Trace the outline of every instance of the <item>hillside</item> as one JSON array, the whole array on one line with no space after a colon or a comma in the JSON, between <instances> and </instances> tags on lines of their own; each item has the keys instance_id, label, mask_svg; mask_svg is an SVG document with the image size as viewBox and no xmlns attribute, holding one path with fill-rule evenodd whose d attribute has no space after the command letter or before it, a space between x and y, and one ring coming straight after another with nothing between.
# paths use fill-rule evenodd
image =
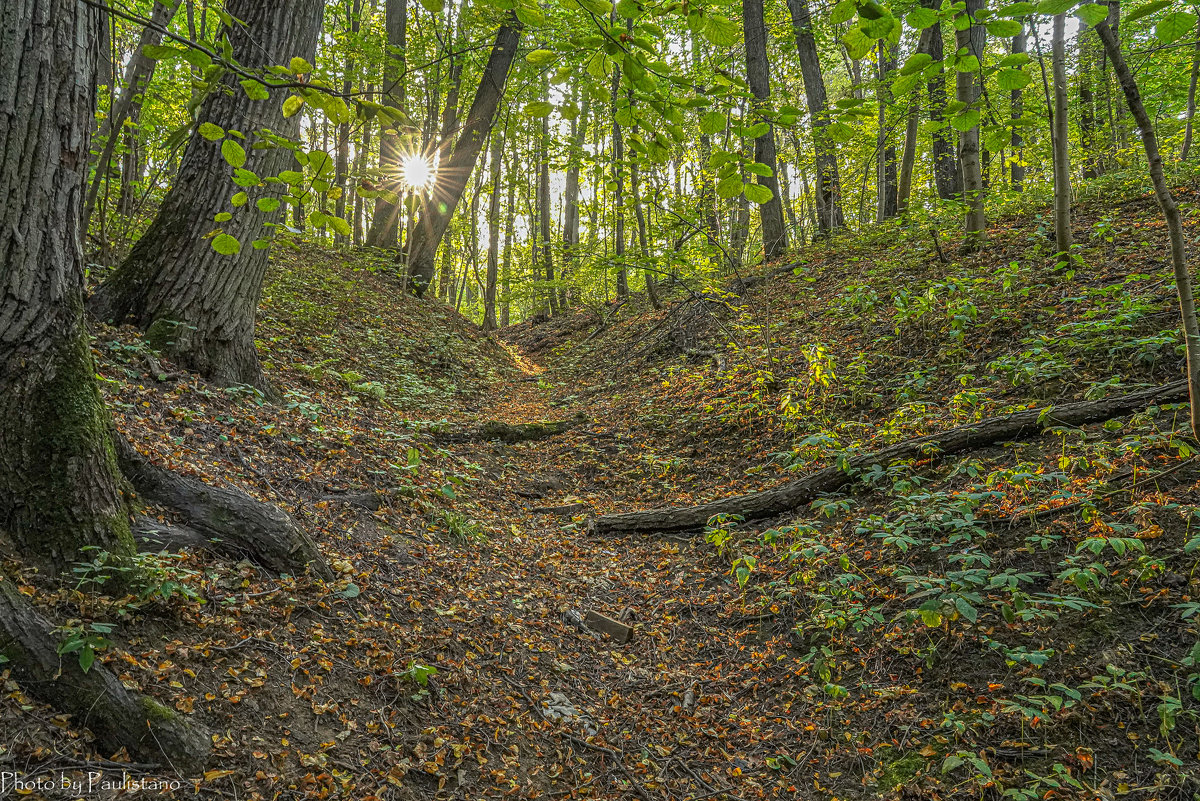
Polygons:
<instances>
[{"instance_id":1,"label":"hillside","mask_svg":"<svg viewBox=\"0 0 1200 801\"><path fill-rule=\"evenodd\" d=\"M195 785L202 795L235 798L978 798L1192 798L1198 784L1197 541L1191 532L1200 481L1183 407L1163 403L1104 423L1062 428L1047 411L1045 433L951 457L879 465L851 489L760 524L714 521L706 531L665 535L588 533L592 515L696 502L772 486L863 451L1020 409L1115 396L1181 376L1177 311L1153 201L1141 196L1115 206L1091 202L1078 213L1079 259L1056 268L1037 215L1002 220L985 254L940 263L931 238L878 236L814 246L735 296L709 287L676 287L657 313L636 298L618 309L583 310L501 331L501 344L437 302L412 300L368 260L301 248L279 258L269 274L257 336L279 403L247 390L220 390L177 370L127 329L97 328L93 345L118 427L157 461L278 504L303 524L340 574L335 582L272 575L250 563L197 552L151 558L157 594L139 599L106 596L104 563L78 569L79 584L55 588L28 568L23 575L81 630L103 636L94 653L124 681L212 730L218 764ZM162 770L91 750L85 730L13 690L0 703L0 760L30 774L107 768L149 778ZM477 433L488 422L572 421L563 434L509 445ZM632 626L632 640L596 633L581 621L592 610Z\"/></svg>"}]
</instances>

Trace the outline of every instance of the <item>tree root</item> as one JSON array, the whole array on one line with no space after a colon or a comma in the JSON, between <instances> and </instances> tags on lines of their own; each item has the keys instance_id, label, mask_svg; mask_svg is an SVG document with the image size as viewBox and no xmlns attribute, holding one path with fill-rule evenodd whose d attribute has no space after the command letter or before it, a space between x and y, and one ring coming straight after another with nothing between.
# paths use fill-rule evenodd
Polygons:
<instances>
[{"instance_id":1,"label":"tree root","mask_svg":"<svg viewBox=\"0 0 1200 801\"><path fill-rule=\"evenodd\" d=\"M769 518L785 513L857 481L861 471L874 465L887 465L894 461L929 458L938 461L946 457L1001 442L1026 438L1040 433L1045 425L1084 425L1126 415L1156 403L1184 401L1188 398L1187 382L1180 381L1100 401L1080 402L1023 411L934 434L908 440L874 452L861 454L848 459L844 465L833 465L772 489L717 500L691 507L665 507L644 511L603 515L592 520L588 529L595 534L643 532L665 532L700 529L716 514L738 515L747 520Z\"/></svg>"},{"instance_id":2,"label":"tree root","mask_svg":"<svg viewBox=\"0 0 1200 801\"><path fill-rule=\"evenodd\" d=\"M10 580L0 580L0 652L7 658L13 677L26 692L74 716L77 724L87 727L94 733L101 748L112 754L124 747L136 759L166 765L181 775L196 774L205 767L211 750L210 735L175 710L162 706L147 696L128 690L108 668L97 662L85 673L73 654L59 656L53 625L40 615Z\"/></svg>"},{"instance_id":3,"label":"tree root","mask_svg":"<svg viewBox=\"0 0 1200 801\"><path fill-rule=\"evenodd\" d=\"M117 437L117 450L122 471L137 493L145 499L177 511L183 516L185 528L180 528L138 521L134 528L139 537L167 547L182 545L199 545L240 558L244 556L278 573L303 574L307 568L320 578L332 581L334 574L315 544L290 516L275 506L261 502L239 491L210 486L196 479L187 478L153 464L121 437Z\"/></svg>"}]
</instances>

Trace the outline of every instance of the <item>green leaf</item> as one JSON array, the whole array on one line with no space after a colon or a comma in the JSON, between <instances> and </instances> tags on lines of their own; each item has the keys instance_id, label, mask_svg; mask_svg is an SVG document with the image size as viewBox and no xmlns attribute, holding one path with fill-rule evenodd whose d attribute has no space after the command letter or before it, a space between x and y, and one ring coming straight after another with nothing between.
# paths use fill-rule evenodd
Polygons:
<instances>
[{"instance_id":1,"label":"green leaf","mask_svg":"<svg viewBox=\"0 0 1200 801\"><path fill-rule=\"evenodd\" d=\"M739 26L724 16L714 14L706 16L703 34L711 43L719 47L731 47L739 43L741 39L741 31Z\"/></svg>"},{"instance_id":2,"label":"green leaf","mask_svg":"<svg viewBox=\"0 0 1200 801\"><path fill-rule=\"evenodd\" d=\"M549 116L553 109L552 103L544 101L534 101L527 103L524 107L523 112L528 116L536 118L541 118Z\"/></svg>"},{"instance_id":3,"label":"green leaf","mask_svg":"<svg viewBox=\"0 0 1200 801\"><path fill-rule=\"evenodd\" d=\"M220 223L228 221L232 219L232 214L229 212L219 212L213 218L215 223Z\"/></svg>"},{"instance_id":4,"label":"green leaf","mask_svg":"<svg viewBox=\"0 0 1200 801\"><path fill-rule=\"evenodd\" d=\"M1009 38L1020 34L1024 28L1024 24L1016 20L1006 19L990 21L985 26L988 34L994 37L1001 38Z\"/></svg>"},{"instance_id":5,"label":"green leaf","mask_svg":"<svg viewBox=\"0 0 1200 801\"><path fill-rule=\"evenodd\" d=\"M147 45L142 48L142 54L147 58L154 60L160 60L181 55L182 51L178 48L173 46L159 44L157 45Z\"/></svg>"},{"instance_id":6,"label":"green leaf","mask_svg":"<svg viewBox=\"0 0 1200 801\"><path fill-rule=\"evenodd\" d=\"M301 184L304 180L304 176L302 172L291 170L286 170L279 173L279 179L285 183L293 186Z\"/></svg>"},{"instance_id":7,"label":"green leaf","mask_svg":"<svg viewBox=\"0 0 1200 801\"><path fill-rule=\"evenodd\" d=\"M1197 16L1189 12L1177 11L1165 16L1157 25L1155 31L1158 38L1164 43L1168 44L1174 42L1196 28Z\"/></svg>"},{"instance_id":8,"label":"green leaf","mask_svg":"<svg viewBox=\"0 0 1200 801\"><path fill-rule=\"evenodd\" d=\"M701 119L700 124L700 129L701 133L711 135L723 131L727 124L727 119L725 114L715 111L707 112Z\"/></svg>"},{"instance_id":9,"label":"green leaf","mask_svg":"<svg viewBox=\"0 0 1200 801\"><path fill-rule=\"evenodd\" d=\"M87 673L93 665L95 660L95 651L90 647L79 650L79 657L78 659L80 667L84 673Z\"/></svg>"},{"instance_id":10,"label":"green leaf","mask_svg":"<svg viewBox=\"0 0 1200 801\"><path fill-rule=\"evenodd\" d=\"M360 595L361 591L357 584L353 582L349 582L345 588L336 594L338 597L346 599L352 599Z\"/></svg>"},{"instance_id":11,"label":"green leaf","mask_svg":"<svg viewBox=\"0 0 1200 801\"><path fill-rule=\"evenodd\" d=\"M1105 21L1108 15L1108 7L1106 6L1094 3L1087 3L1076 10L1076 15L1081 19L1085 26L1091 27L1099 24Z\"/></svg>"},{"instance_id":12,"label":"green leaf","mask_svg":"<svg viewBox=\"0 0 1200 801\"><path fill-rule=\"evenodd\" d=\"M231 205L238 207L244 206L248 201L248 196L246 192L242 191L235 194L231 199Z\"/></svg>"},{"instance_id":13,"label":"green leaf","mask_svg":"<svg viewBox=\"0 0 1200 801\"><path fill-rule=\"evenodd\" d=\"M863 58L872 51L875 46L875 40L869 37L861 28L853 27L845 34L842 39L847 48L848 54L853 60L858 60Z\"/></svg>"},{"instance_id":14,"label":"green leaf","mask_svg":"<svg viewBox=\"0 0 1200 801\"><path fill-rule=\"evenodd\" d=\"M231 139L227 139L222 142L221 149L222 156L231 167L238 168L243 167L246 161L246 154L244 148L238 143Z\"/></svg>"},{"instance_id":15,"label":"green leaf","mask_svg":"<svg viewBox=\"0 0 1200 801\"><path fill-rule=\"evenodd\" d=\"M261 181L257 174L249 170L242 168L237 168L234 173L233 181L236 185L244 187L250 187L258 185Z\"/></svg>"},{"instance_id":16,"label":"green leaf","mask_svg":"<svg viewBox=\"0 0 1200 801\"><path fill-rule=\"evenodd\" d=\"M239 82L248 97L252 100L265 100L269 98L269 91L259 80L248 78Z\"/></svg>"},{"instance_id":17,"label":"green leaf","mask_svg":"<svg viewBox=\"0 0 1200 801\"><path fill-rule=\"evenodd\" d=\"M1172 0L1157 0L1140 7L1125 17L1122 21L1126 25L1155 13L1160 10L1168 7L1172 4Z\"/></svg>"},{"instance_id":18,"label":"green leaf","mask_svg":"<svg viewBox=\"0 0 1200 801\"><path fill-rule=\"evenodd\" d=\"M724 199L728 199L736 196L742 192L743 183L741 178L738 174L733 174L721 180L718 184L716 189L718 196Z\"/></svg>"},{"instance_id":19,"label":"green leaf","mask_svg":"<svg viewBox=\"0 0 1200 801\"><path fill-rule=\"evenodd\" d=\"M1052 16L1067 12L1077 4L1079 0L1042 0L1038 4L1036 9L1038 13Z\"/></svg>"},{"instance_id":20,"label":"green leaf","mask_svg":"<svg viewBox=\"0 0 1200 801\"><path fill-rule=\"evenodd\" d=\"M221 127L209 122L203 122L198 128L198 132L201 136L210 141L215 141L221 139L225 136L225 131Z\"/></svg>"},{"instance_id":21,"label":"green leaf","mask_svg":"<svg viewBox=\"0 0 1200 801\"><path fill-rule=\"evenodd\" d=\"M901 75L906 76L911 75L920 71L930 64L933 60L932 56L927 53L913 53L905 61L900 71Z\"/></svg>"},{"instance_id":22,"label":"green leaf","mask_svg":"<svg viewBox=\"0 0 1200 801\"><path fill-rule=\"evenodd\" d=\"M957 130L961 132L966 132L978 126L980 115L979 109L968 109L958 114L951 119L951 125Z\"/></svg>"},{"instance_id":23,"label":"green leaf","mask_svg":"<svg viewBox=\"0 0 1200 801\"><path fill-rule=\"evenodd\" d=\"M265 197L257 200L256 202L256 206L260 211L268 213L277 210L281 204L280 198L270 197Z\"/></svg>"},{"instance_id":24,"label":"green leaf","mask_svg":"<svg viewBox=\"0 0 1200 801\"><path fill-rule=\"evenodd\" d=\"M305 103L305 99L298 95L291 95L283 102L282 109L282 113L285 118L290 118L299 112Z\"/></svg>"},{"instance_id":25,"label":"green leaf","mask_svg":"<svg viewBox=\"0 0 1200 801\"><path fill-rule=\"evenodd\" d=\"M849 141L855 136L855 131L853 127L845 123L839 121L830 124L826 129L827 136L835 142L844 143Z\"/></svg>"},{"instance_id":26,"label":"green leaf","mask_svg":"<svg viewBox=\"0 0 1200 801\"><path fill-rule=\"evenodd\" d=\"M313 68L309 62L303 58L298 56L291 59L289 65L290 72L296 75L302 75L312 72Z\"/></svg>"},{"instance_id":27,"label":"green leaf","mask_svg":"<svg viewBox=\"0 0 1200 801\"><path fill-rule=\"evenodd\" d=\"M233 255L239 253L241 245L238 239L230 235L223 233L213 238L211 243L212 249L218 253L224 255Z\"/></svg>"},{"instance_id":28,"label":"green leaf","mask_svg":"<svg viewBox=\"0 0 1200 801\"><path fill-rule=\"evenodd\" d=\"M352 231L351 227L345 219L335 216L329 216L328 222L335 232L342 236L350 236Z\"/></svg>"},{"instance_id":29,"label":"green leaf","mask_svg":"<svg viewBox=\"0 0 1200 801\"><path fill-rule=\"evenodd\" d=\"M942 624L943 617L935 601L924 605L917 610L922 620L927 627L936 627Z\"/></svg>"},{"instance_id":30,"label":"green leaf","mask_svg":"<svg viewBox=\"0 0 1200 801\"><path fill-rule=\"evenodd\" d=\"M968 54L957 59L956 66L957 71L961 73L970 73L977 72L980 68L980 63L978 57L973 54Z\"/></svg>"},{"instance_id":31,"label":"green leaf","mask_svg":"<svg viewBox=\"0 0 1200 801\"><path fill-rule=\"evenodd\" d=\"M849 20L856 14L857 8L855 0L840 0L834 7L830 15L829 20L830 24L837 25L843 23Z\"/></svg>"},{"instance_id":32,"label":"green leaf","mask_svg":"<svg viewBox=\"0 0 1200 801\"><path fill-rule=\"evenodd\" d=\"M922 7L918 7L912 11L906 16L905 20L908 26L915 30L923 30L937 23L938 20L937 15L933 10Z\"/></svg>"},{"instance_id":33,"label":"green leaf","mask_svg":"<svg viewBox=\"0 0 1200 801\"><path fill-rule=\"evenodd\" d=\"M744 131L744 135L748 138L757 139L768 134L770 130L770 125L765 122L759 122Z\"/></svg>"},{"instance_id":34,"label":"green leaf","mask_svg":"<svg viewBox=\"0 0 1200 801\"><path fill-rule=\"evenodd\" d=\"M955 598L955 607L961 616L973 623L977 621L978 617L978 611L962 597Z\"/></svg>"},{"instance_id":35,"label":"green leaf","mask_svg":"<svg viewBox=\"0 0 1200 801\"><path fill-rule=\"evenodd\" d=\"M1005 91L1010 91L1022 89L1030 83L1031 79L1029 75L1023 71L1018 69L1009 69L1005 68L998 71L996 75L997 84L999 88Z\"/></svg>"},{"instance_id":36,"label":"green leaf","mask_svg":"<svg viewBox=\"0 0 1200 801\"><path fill-rule=\"evenodd\" d=\"M529 52L526 56L526 61L531 65L537 67L543 66L549 63L555 59L556 55L553 51L545 49L539 49Z\"/></svg>"},{"instance_id":37,"label":"green leaf","mask_svg":"<svg viewBox=\"0 0 1200 801\"><path fill-rule=\"evenodd\" d=\"M998 13L1000 16L1013 17L1019 17L1028 15L1036 11L1036 7L1033 3L1027 2L1016 2L1007 5L1001 8Z\"/></svg>"},{"instance_id":38,"label":"green leaf","mask_svg":"<svg viewBox=\"0 0 1200 801\"><path fill-rule=\"evenodd\" d=\"M772 177L774 173L771 167L765 164L758 162L754 162L746 166L747 171L752 174L764 177Z\"/></svg>"},{"instance_id":39,"label":"green leaf","mask_svg":"<svg viewBox=\"0 0 1200 801\"><path fill-rule=\"evenodd\" d=\"M256 250L264 250L270 248L270 242L268 239L264 239L260 238L252 241L252 248Z\"/></svg>"},{"instance_id":40,"label":"green leaf","mask_svg":"<svg viewBox=\"0 0 1200 801\"><path fill-rule=\"evenodd\" d=\"M628 18L635 19L642 15L642 8L640 4L637 0L618 0L616 7L618 15Z\"/></svg>"},{"instance_id":41,"label":"green leaf","mask_svg":"<svg viewBox=\"0 0 1200 801\"><path fill-rule=\"evenodd\" d=\"M863 19L859 27L868 37L876 40L886 38L891 32L898 22L889 14L884 14L876 18L871 18Z\"/></svg>"},{"instance_id":42,"label":"green leaf","mask_svg":"<svg viewBox=\"0 0 1200 801\"><path fill-rule=\"evenodd\" d=\"M772 192L768 187L755 183L748 183L744 185L744 193L747 199L760 205L764 204L772 200L774 196Z\"/></svg>"}]
</instances>

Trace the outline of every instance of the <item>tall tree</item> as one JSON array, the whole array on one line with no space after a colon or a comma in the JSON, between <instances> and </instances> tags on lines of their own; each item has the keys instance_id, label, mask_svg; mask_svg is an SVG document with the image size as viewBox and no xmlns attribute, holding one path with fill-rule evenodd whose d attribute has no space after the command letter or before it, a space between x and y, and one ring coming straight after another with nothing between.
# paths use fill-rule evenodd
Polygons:
<instances>
[{"instance_id":1,"label":"tall tree","mask_svg":"<svg viewBox=\"0 0 1200 801\"><path fill-rule=\"evenodd\" d=\"M383 92L385 103L403 111L406 101L406 59L408 8L407 0L385 0L385 24L388 54L385 62ZM366 245L376 247L395 247L398 242L398 232L399 206L384 197L379 197L375 203L372 220L366 239ZM398 172L401 153L399 133L396 128L385 126L380 130L379 145L379 167L381 172L393 180Z\"/></svg>"},{"instance_id":2,"label":"tall tree","mask_svg":"<svg viewBox=\"0 0 1200 801\"><path fill-rule=\"evenodd\" d=\"M883 39L877 43L877 93L878 115L877 150L877 221L881 222L897 215L899 202L898 196L897 155L896 150L888 135L887 112L894 100L887 84L889 73L896 68L896 58L894 52Z\"/></svg>"},{"instance_id":3,"label":"tall tree","mask_svg":"<svg viewBox=\"0 0 1200 801\"><path fill-rule=\"evenodd\" d=\"M414 227L407 251L407 267L411 289L418 297L424 294L434 275L434 260L439 245L462 197L496 115L505 90L509 72L519 42L521 26L514 16L508 16L497 31L490 55L471 106L449 158L444 160L438 174L433 201L423 208L421 218Z\"/></svg>"},{"instance_id":4,"label":"tall tree","mask_svg":"<svg viewBox=\"0 0 1200 801\"><path fill-rule=\"evenodd\" d=\"M841 202L841 190L836 153L833 142L827 133L830 122L826 89L807 0L787 0L802 74L812 133L817 176L815 188L819 231L826 233L845 225Z\"/></svg>"},{"instance_id":5,"label":"tall tree","mask_svg":"<svg viewBox=\"0 0 1200 801\"><path fill-rule=\"evenodd\" d=\"M345 61L342 88L343 95L350 96L354 86L356 67L354 55L356 49L359 45L358 36L360 29L362 10L362 0L348 0L346 26L349 35ZM338 124L335 171L335 185L340 188L345 188L349 165L350 135L350 120L348 116ZM346 214L346 192L341 190L335 201L335 216L345 219Z\"/></svg>"},{"instance_id":6,"label":"tall tree","mask_svg":"<svg viewBox=\"0 0 1200 801\"><path fill-rule=\"evenodd\" d=\"M770 191L770 197L763 200L766 196L756 197L759 207L765 261L770 262L783 258L787 250L788 243L778 183L776 149L774 126L763 110L769 106L771 94L766 28L763 15L763 0L743 0L743 19L746 54L746 72L748 85L754 97L754 106L758 114L759 121L767 125L767 130L755 139L754 156L756 162L766 166L768 174L755 174L755 182Z\"/></svg>"},{"instance_id":7,"label":"tall tree","mask_svg":"<svg viewBox=\"0 0 1200 801\"><path fill-rule=\"evenodd\" d=\"M488 210L488 244L486 278L484 290L484 313L482 327L486 332L497 328L496 299L499 265L501 173L503 162L503 138L500 130L494 129L492 133L491 176L491 186Z\"/></svg>"},{"instance_id":8,"label":"tall tree","mask_svg":"<svg viewBox=\"0 0 1200 801\"><path fill-rule=\"evenodd\" d=\"M570 149L565 178L562 247L562 266L560 273L564 280L574 268L578 255L580 240L580 180L582 159L584 154L583 146L586 135L590 110L590 96L585 93L583 106L581 110L572 105L573 112L570 121ZM561 305L565 308L568 302L565 286L560 299ZM577 100L577 94L572 97Z\"/></svg>"},{"instance_id":9,"label":"tall tree","mask_svg":"<svg viewBox=\"0 0 1200 801\"><path fill-rule=\"evenodd\" d=\"M1054 215L1057 251L1065 257L1072 246L1070 161L1069 157L1068 94L1065 59L1065 13L1054 15L1052 41L1052 69L1054 80L1053 150L1054 180Z\"/></svg>"},{"instance_id":10,"label":"tall tree","mask_svg":"<svg viewBox=\"0 0 1200 801\"><path fill-rule=\"evenodd\" d=\"M964 249L970 251L978 250L986 237L986 220L984 210L984 190L980 157L980 131L978 120L981 91L980 80L985 47L985 29L975 18L976 13L984 7L985 0L966 0L965 8L956 27L956 42L960 52L965 50L966 58L976 58L976 69L963 69L961 65L956 75L956 88L957 98L964 108L975 111L977 118L974 125L960 133L959 155L963 176L963 189L967 210L965 225Z\"/></svg>"},{"instance_id":11,"label":"tall tree","mask_svg":"<svg viewBox=\"0 0 1200 801\"><path fill-rule=\"evenodd\" d=\"M618 118L618 103L621 74L620 65L616 64L613 71L611 88L612 98L611 112L612 116L611 131L613 186L613 196L612 205L614 217L613 237L614 257L617 265L616 284L616 294L618 298L627 297L629 290L627 266L625 260L624 162L624 150L623 133Z\"/></svg>"},{"instance_id":12,"label":"tall tree","mask_svg":"<svg viewBox=\"0 0 1200 801\"><path fill-rule=\"evenodd\" d=\"M269 251L249 246L252 241L265 237L269 215L254 201L234 210L232 219L223 224L224 233L240 241L240 249L233 256L217 252L209 241L215 215L229 210L231 162L261 178L275 176L295 162L291 150L273 146L267 132L292 138L299 133L299 116L284 117L280 90L270 91L267 99L254 99L232 74L203 103L198 119L224 132L233 129L245 136L245 144L231 133L221 145L198 132L189 142L177 176L156 217L123 264L99 286L89 308L102 319L118 323L130 320L144 331L152 345L172 355L178 363L220 384L246 384L269 390L255 350L254 323ZM299 0L285 4L264 0L229 0L225 9L238 21L227 33L234 57L245 70L263 69L297 57L312 62L324 6L322 0ZM277 198L281 192L276 183L253 188L257 198ZM267 91L262 84L254 84L255 90Z\"/></svg>"},{"instance_id":13,"label":"tall tree","mask_svg":"<svg viewBox=\"0 0 1200 801\"><path fill-rule=\"evenodd\" d=\"M1189 157L1193 136L1193 127L1196 108L1196 99L1198 83L1200 83L1200 23L1198 23L1197 32L1197 40L1193 48L1189 87L1187 99L1185 133L1180 155L1181 160L1186 161Z\"/></svg>"},{"instance_id":14,"label":"tall tree","mask_svg":"<svg viewBox=\"0 0 1200 801\"><path fill-rule=\"evenodd\" d=\"M1024 156L1022 148L1024 144L1020 129L1014 124L1011 134L1010 173L1010 188L1016 191L1023 191L1025 172ZM1010 118L1015 122L1023 117L1023 89L1015 88L1010 91ZM1026 50L1026 31L1023 25L1022 30L1012 38L1011 47L1012 54L1024 54Z\"/></svg>"},{"instance_id":15,"label":"tall tree","mask_svg":"<svg viewBox=\"0 0 1200 801\"><path fill-rule=\"evenodd\" d=\"M946 123L947 90L945 72L937 68L927 83L929 120L935 127L932 137L932 150L934 173L934 180L939 198L943 200L959 199L962 194L962 175L954 142L954 129ZM944 62L944 44L941 20L934 24L927 51L935 64ZM941 5L937 0L921 0L925 8L935 10Z\"/></svg>"}]
</instances>

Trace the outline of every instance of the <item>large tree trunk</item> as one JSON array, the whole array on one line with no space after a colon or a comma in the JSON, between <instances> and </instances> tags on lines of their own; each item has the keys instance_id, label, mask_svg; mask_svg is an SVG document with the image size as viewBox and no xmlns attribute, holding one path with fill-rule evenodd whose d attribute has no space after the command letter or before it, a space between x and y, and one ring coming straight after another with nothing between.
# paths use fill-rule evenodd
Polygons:
<instances>
[{"instance_id":1,"label":"large tree trunk","mask_svg":"<svg viewBox=\"0 0 1200 801\"><path fill-rule=\"evenodd\" d=\"M1023 139L1018 128L1014 126L1011 135L1010 174L1010 188L1015 191L1022 191L1025 177L1025 168L1023 160ZM1011 89L1010 100L1010 118L1015 121L1023 117L1023 96L1022 89ZM1013 54L1026 53L1026 32L1023 26L1021 32L1013 37L1011 49Z\"/></svg>"},{"instance_id":2,"label":"large tree trunk","mask_svg":"<svg viewBox=\"0 0 1200 801\"><path fill-rule=\"evenodd\" d=\"M1070 160L1069 155L1068 92L1065 63L1065 13L1055 15L1053 22L1052 55L1052 69L1054 80L1053 158L1054 174L1054 216L1057 250L1065 260L1072 244Z\"/></svg>"},{"instance_id":3,"label":"large tree trunk","mask_svg":"<svg viewBox=\"0 0 1200 801\"><path fill-rule=\"evenodd\" d=\"M817 175L816 187L816 201L819 231L826 233L845 225L841 202L840 179L834 143L826 134L830 122L826 89L807 0L787 0L792 22L810 118Z\"/></svg>"},{"instance_id":4,"label":"large tree trunk","mask_svg":"<svg viewBox=\"0 0 1200 801\"><path fill-rule=\"evenodd\" d=\"M604 515L593 520L589 528L596 534L672 531L699 529L713 516L719 514L739 515L745 520L765 519L789 512L826 494L839 491L859 480L866 470L874 466L887 466L897 461L918 460L940 461L947 457L1001 442L1017 440L1038 434L1047 426L1059 425L1080 426L1130 414L1154 403L1172 402L1186 395L1186 382L1175 383L1104 400L1072 403L1041 409L1026 410L898 443L874 452L863 453L775 488L693 506Z\"/></svg>"},{"instance_id":5,"label":"large tree trunk","mask_svg":"<svg viewBox=\"0 0 1200 801\"><path fill-rule=\"evenodd\" d=\"M81 546L98 545L118 555L134 552L107 415L95 382L95 371L83 318L84 269L81 248L81 194L85 184L93 108L98 12L69 0L8 0L0 6L0 94L6 107L0 118L0 216L0 408L0 525L20 550L61 570L77 559Z\"/></svg>"},{"instance_id":6,"label":"large tree trunk","mask_svg":"<svg viewBox=\"0 0 1200 801\"><path fill-rule=\"evenodd\" d=\"M508 17L498 30L491 53L472 104L450 157L443 162L431 202L426 205L412 233L412 240L408 249L408 271L411 289L419 298L426 291L434 274L434 260L437 249L467 185L503 97L510 67L516 52L520 36L520 25L514 17Z\"/></svg>"},{"instance_id":7,"label":"large tree trunk","mask_svg":"<svg viewBox=\"0 0 1200 801\"><path fill-rule=\"evenodd\" d=\"M1187 253L1180 213L1164 176L1162 160L1153 123L1145 108L1135 79L1122 55L1116 34L1107 21L1098 25L1097 30L1126 99L1130 111L1140 131L1157 200L1163 212L1169 235L1171 257L1180 305L1185 341L1192 432L1194 436L1200 436L1200 332L1193 292L1191 272L1187 263Z\"/></svg>"},{"instance_id":8,"label":"large tree trunk","mask_svg":"<svg viewBox=\"0 0 1200 801\"><path fill-rule=\"evenodd\" d=\"M160 44L163 29L169 24L180 4L180 0L155 0L149 19L151 24L143 28L135 49L126 65L122 89L106 118L99 128L96 138L104 140L104 147L96 164L94 177L89 187L84 207L83 227L85 231L94 211L101 183L110 172L110 165L118 138L126 119L133 115L135 107L141 105L141 96L150 82L156 62L144 54L145 48ZM125 201L124 191L121 200Z\"/></svg>"},{"instance_id":9,"label":"large tree trunk","mask_svg":"<svg viewBox=\"0 0 1200 801\"><path fill-rule=\"evenodd\" d=\"M976 251L981 248L986 237L986 222L984 210L984 189L980 157L980 128L978 124L960 134L960 161L962 170L964 199L967 205L965 224L964 251ZM986 29L975 21L975 14L984 7L984 0L967 0L964 13L967 18L962 29L956 31L956 42L960 51L965 47L968 53L976 56L983 65ZM980 71L959 71L956 75L957 99L967 107L983 111L979 107L980 93Z\"/></svg>"},{"instance_id":10,"label":"large tree trunk","mask_svg":"<svg viewBox=\"0 0 1200 801\"><path fill-rule=\"evenodd\" d=\"M383 93L387 105L403 110L406 100L406 69L407 23L408 11L407 0L386 0L385 11L385 25L387 37L388 57L385 62ZM398 243L399 205L379 196L375 203L371 225L367 233L366 244L372 247L395 247ZM401 155L398 130L383 126L380 132L379 167L388 185L395 185Z\"/></svg>"},{"instance_id":11,"label":"large tree trunk","mask_svg":"<svg viewBox=\"0 0 1200 801\"><path fill-rule=\"evenodd\" d=\"M151 345L170 354L178 363L222 385L246 384L269 390L254 345L255 316L267 264L268 250L251 248L251 241L269 237L269 214L258 209L256 198L279 196L278 184L250 189L252 200L240 208L230 209L229 198L237 190L220 144L195 134L188 145L177 176L155 219L123 264L96 290L89 308L101 319L119 323L129 320L145 331ZM247 69L264 68L296 56L313 61L324 4L321 0L299 0L285 4L264 0L229 0L227 11L246 25L235 25L228 33L235 57ZM276 90L268 100L252 100L232 76L202 106L198 119L245 134L246 168L263 180L295 164L292 152L285 148L254 148L264 129L291 138L299 133L299 117L284 118L281 107L284 93ZM233 219L222 225L224 232L240 240L240 251L232 256L220 255L210 245L214 214L232 210Z\"/></svg>"},{"instance_id":12,"label":"large tree trunk","mask_svg":"<svg viewBox=\"0 0 1200 801\"><path fill-rule=\"evenodd\" d=\"M771 198L759 206L765 262L777 261L786 254L788 243L777 177L777 164L774 128L769 119L759 117L769 125L767 131L755 139L754 152L755 161L768 167L771 175L755 175L755 182L770 190ZM747 72L747 81L757 109L769 107L771 94L766 32L762 0L743 0L743 17Z\"/></svg>"},{"instance_id":13,"label":"large tree trunk","mask_svg":"<svg viewBox=\"0 0 1200 801\"><path fill-rule=\"evenodd\" d=\"M342 189L335 202L335 215L345 220L347 194L346 187L349 164L350 124L348 120L338 124L337 135L335 185ZM355 48L359 47L358 38L363 0L350 0L347 10L347 25L351 38L351 42L347 50L342 88L343 94L349 97L354 87L356 65L354 57Z\"/></svg>"},{"instance_id":14,"label":"large tree trunk","mask_svg":"<svg viewBox=\"0 0 1200 801\"><path fill-rule=\"evenodd\" d=\"M22 553L61 569L77 559L82 546L100 546L119 556L134 552L109 420L99 394L83 314L84 273L81 246L81 203L87 171L100 12L74 0L8 0L0 6L0 93L6 104L0 119L0 196L10 200L0 206L0 413L0 528ZM102 747L111 752L124 747L136 758L168 762L189 773L203 768L209 751L209 740L172 711L129 691L102 665L87 671L59 655L53 626L36 613L10 580L0 581L0 651L25 691L59 707L92 729Z\"/></svg>"}]
</instances>

